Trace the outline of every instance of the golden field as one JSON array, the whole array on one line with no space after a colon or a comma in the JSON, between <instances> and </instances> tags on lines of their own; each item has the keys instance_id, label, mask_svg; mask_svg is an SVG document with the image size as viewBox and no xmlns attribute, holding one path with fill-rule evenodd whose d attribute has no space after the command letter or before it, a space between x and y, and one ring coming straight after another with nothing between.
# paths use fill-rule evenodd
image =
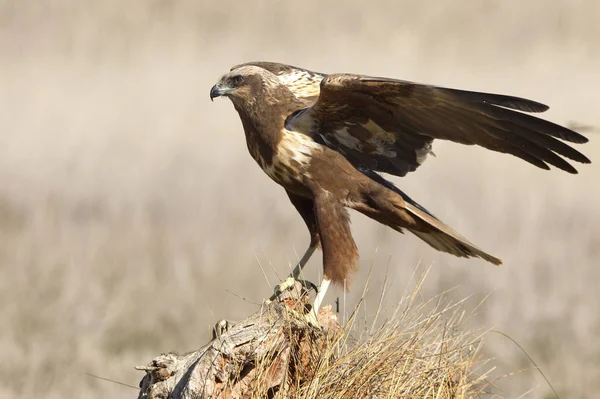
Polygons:
<instances>
[{"instance_id":1,"label":"golden field","mask_svg":"<svg viewBox=\"0 0 600 399\"><path fill-rule=\"evenodd\" d=\"M591 143L576 147L592 159L592 165L577 165L580 175L540 170L516 158L443 142L434 143L435 158L430 158L418 172L394 181L413 198L481 247L504 260L502 268L437 253L412 236L403 236L353 213L353 229L361 254L361 269L346 300L347 313L356 306L371 266L372 274L363 317L370 321L387 274L389 285L383 314L399 301L417 265L433 265L422 294L428 297L454 287L451 296L458 299L471 295L470 306L477 311L470 328L497 329L517 340L537 362L563 398L595 398L600 391L600 139L599 91L600 87L600 3L594 0L564 1L499 1L445 0L427 4L408 1L334 2L143 0L0 0L0 398L128 398L136 391L86 376L90 373L136 385L143 375L132 368L167 350L194 350L209 339L211 326L220 318L241 319L272 291L262 272L273 286L308 244L308 233L282 189L271 182L248 156L239 119L228 101L209 102L209 89L232 65L251 60L273 60L324 72L355 72L480 91L499 92L533 99L552 106L544 117L561 124L584 124ZM495 377L524 370L496 382L500 396L546 398L552 391L514 344L496 333L486 335L485 353L494 358ZM317 281L321 257L316 255L307 268L307 278ZM332 303L343 290L332 289L325 302Z\"/></svg>"}]
</instances>

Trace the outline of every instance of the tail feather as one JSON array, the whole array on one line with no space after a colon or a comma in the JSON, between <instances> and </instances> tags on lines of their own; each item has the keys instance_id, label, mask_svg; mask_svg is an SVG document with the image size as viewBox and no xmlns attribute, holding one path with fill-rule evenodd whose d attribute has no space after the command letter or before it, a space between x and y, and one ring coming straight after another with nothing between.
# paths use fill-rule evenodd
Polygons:
<instances>
[{"instance_id":1,"label":"tail feather","mask_svg":"<svg viewBox=\"0 0 600 399\"><path fill-rule=\"evenodd\" d=\"M370 180L361 182L362 193L357 197L363 199L350 203L353 208L371 218L400 232L406 229L436 249L460 257L477 257L497 265L503 264L501 260L487 253L476 246L438 219L430 212L403 192L392 183L368 168L357 169Z\"/></svg>"},{"instance_id":2,"label":"tail feather","mask_svg":"<svg viewBox=\"0 0 600 399\"><path fill-rule=\"evenodd\" d=\"M407 211L417 219L421 228L409 229L411 232L434 248L440 251L452 254L459 257L477 257L497 265L503 264L501 260L487 253L473 244L449 227L436 218L407 202L405 206Z\"/></svg>"}]
</instances>

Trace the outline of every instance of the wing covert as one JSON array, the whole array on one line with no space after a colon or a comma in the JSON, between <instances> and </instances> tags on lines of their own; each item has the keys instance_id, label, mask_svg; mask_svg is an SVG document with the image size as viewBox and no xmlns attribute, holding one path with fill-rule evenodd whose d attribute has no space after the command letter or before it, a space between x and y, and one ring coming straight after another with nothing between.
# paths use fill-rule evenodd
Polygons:
<instances>
[{"instance_id":1,"label":"wing covert","mask_svg":"<svg viewBox=\"0 0 600 399\"><path fill-rule=\"evenodd\" d=\"M450 89L398 80L347 74L325 75L320 84L320 94L313 106L290 117L287 123L307 129L313 134L318 134L326 144L347 156L350 161L357 165L400 176L417 169L431 151L433 139L442 139L468 145L478 145L494 151L511 154L544 169L549 169L549 164L571 173L578 173L564 158L583 163L590 163L589 159L562 141L585 144L587 138L569 129L545 120L534 117L523 112L543 112L549 108L541 103L513 96Z\"/></svg>"}]
</instances>

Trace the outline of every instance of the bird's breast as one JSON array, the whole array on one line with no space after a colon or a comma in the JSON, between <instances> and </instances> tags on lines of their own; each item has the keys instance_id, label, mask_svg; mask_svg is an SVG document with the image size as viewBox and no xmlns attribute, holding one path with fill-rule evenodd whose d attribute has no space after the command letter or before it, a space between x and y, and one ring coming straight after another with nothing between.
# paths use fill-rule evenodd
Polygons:
<instances>
[{"instance_id":1,"label":"bird's breast","mask_svg":"<svg viewBox=\"0 0 600 399\"><path fill-rule=\"evenodd\" d=\"M310 178L310 174L309 170L313 156L317 153L323 151L322 145L314 141L313 138L305 134L293 131L283 128L281 138L276 147L271 165L261 165L266 174L279 184L285 187L292 187L303 184L306 178Z\"/></svg>"}]
</instances>

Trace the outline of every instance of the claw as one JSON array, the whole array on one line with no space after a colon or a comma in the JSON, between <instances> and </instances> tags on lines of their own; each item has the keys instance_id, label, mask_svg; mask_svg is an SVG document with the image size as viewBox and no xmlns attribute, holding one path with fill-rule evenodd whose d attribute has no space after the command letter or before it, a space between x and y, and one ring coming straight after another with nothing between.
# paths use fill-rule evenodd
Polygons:
<instances>
[{"instance_id":1,"label":"claw","mask_svg":"<svg viewBox=\"0 0 600 399\"><path fill-rule=\"evenodd\" d=\"M280 294L285 291L295 287L296 280L292 277L288 277L287 279L280 284L275 288L275 293L276 295Z\"/></svg>"},{"instance_id":2,"label":"claw","mask_svg":"<svg viewBox=\"0 0 600 399\"><path fill-rule=\"evenodd\" d=\"M318 311L326 291L329 284L329 280L324 280L321 284L320 288L313 283L307 280L297 280L292 275L275 287L273 295L269 299L265 301L266 305L278 299L281 300L285 300L285 292L294 289L298 282L306 291L314 290L317 295L314 303L308 312L303 315L308 324L320 330L323 330L318 321Z\"/></svg>"},{"instance_id":3,"label":"claw","mask_svg":"<svg viewBox=\"0 0 600 399\"><path fill-rule=\"evenodd\" d=\"M304 288L308 290L306 291L314 290L315 293L318 293L318 289L317 285L307 280L296 280L301 283Z\"/></svg>"},{"instance_id":4,"label":"claw","mask_svg":"<svg viewBox=\"0 0 600 399\"><path fill-rule=\"evenodd\" d=\"M280 284L275 287L273 295L266 301L267 304L277 299L278 296L282 293L294 287L295 285L295 279L292 277L288 277L287 279Z\"/></svg>"},{"instance_id":5,"label":"claw","mask_svg":"<svg viewBox=\"0 0 600 399\"><path fill-rule=\"evenodd\" d=\"M277 299L277 297L286 291L293 289L296 285L296 283L300 283L307 291L313 290L318 293L318 287L313 283L307 280L297 280L293 277L290 276L280 284L274 288L274 293L266 302L267 304Z\"/></svg>"}]
</instances>

